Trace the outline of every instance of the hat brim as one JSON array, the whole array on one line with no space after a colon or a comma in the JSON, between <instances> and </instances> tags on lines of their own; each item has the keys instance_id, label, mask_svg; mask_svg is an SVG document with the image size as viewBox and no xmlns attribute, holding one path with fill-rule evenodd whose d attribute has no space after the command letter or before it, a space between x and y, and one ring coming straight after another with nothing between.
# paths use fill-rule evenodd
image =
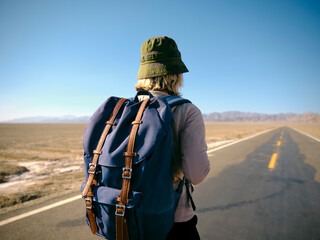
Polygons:
<instances>
[{"instance_id":1,"label":"hat brim","mask_svg":"<svg viewBox=\"0 0 320 240\"><path fill-rule=\"evenodd\" d=\"M187 68L183 62L179 61L180 62L149 62L141 63L138 74L137 78L139 79L143 79L147 78L154 77L162 76L172 74L177 74L182 73L189 72Z\"/></svg>"}]
</instances>

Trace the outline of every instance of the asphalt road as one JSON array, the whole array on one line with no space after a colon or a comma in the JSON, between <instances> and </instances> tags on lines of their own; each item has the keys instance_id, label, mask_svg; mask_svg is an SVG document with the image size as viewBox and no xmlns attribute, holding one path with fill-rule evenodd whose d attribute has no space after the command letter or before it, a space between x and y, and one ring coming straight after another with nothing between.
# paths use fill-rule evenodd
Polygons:
<instances>
[{"instance_id":1,"label":"asphalt road","mask_svg":"<svg viewBox=\"0 0 320 240\"><path fill-rule=\"evenodd\" d=\"M289 128L280 128L275 130L210 153L211 166L212 170L205 182L195 187L194 197L197 207L197 214L199 218L198 228L202 239L320 239L320 183L314 180L316 171L308 162L317 161L320 165L320 143ZM86 239L101 239L92 235L84 220L85 209L83 201L80 199L51 209L4 225L0 227L0 239L75 239L79 240ZM36 208L37 206L21 210L0 216L0 221ZM274 164L270 164L273 154L277 154ZM58 201L53 199L49 203Z\"/></svg>"},{"instance_id":2,"label":"asphalt road","mask_svg":"<svg viewBox=\"0 0 320 240\"><path fill-rule=\"evenodd\" d=\"M320 239L320 183L313 180L317 170L305 162L310 158L316 157L320 165L320 143L288 128L281 128L246 141L214 152L212 165L214 169L214 163L221 164L221 161L232 163L237 162L224 169L196 188L195 199L198 209L199 222L198 226L202 239L307 239ZM277 153L277 159L273 168L268 169L273 153ZM280 139L282 131L284 136ZM276 145L281 141L280 146Z\"/></svg>"}]
</instances>

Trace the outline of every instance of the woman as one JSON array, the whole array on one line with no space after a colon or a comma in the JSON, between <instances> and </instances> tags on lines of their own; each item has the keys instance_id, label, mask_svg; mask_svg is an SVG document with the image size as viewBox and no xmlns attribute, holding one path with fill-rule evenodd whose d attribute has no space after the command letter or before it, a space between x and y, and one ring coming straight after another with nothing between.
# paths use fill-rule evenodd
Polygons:
<instances>
[{"instance_id":1,"label":"woman","mask_svg":"<svg viewBox=\"0 0 320 240\"><path fill-rule=\"evenodd\" d=\"M173 113L172 126L173 153L172 170L174 181L174 186L176 190L184 176L191 184L198 184L204 180L210 169L205 138L205 128L201 112L196 106L191 103L185 103L172 109ZM188 71L181 59L181 55L174 40L165 36L163 37L156 37L146 40L141 47L141 54L140 67L138 75L138 82L136 85L136 90L147 90L151 92L153 96L160 97L166 97L170 95L181 95L179 91L183 84L183 73ZM188 192L185 185L175 213L175 223L166 240L176 239L190 239L195 240L200 238L196 227L197 219L192 206L192 200L190 195L191 189Z\"/></svg>"}]
</instances>

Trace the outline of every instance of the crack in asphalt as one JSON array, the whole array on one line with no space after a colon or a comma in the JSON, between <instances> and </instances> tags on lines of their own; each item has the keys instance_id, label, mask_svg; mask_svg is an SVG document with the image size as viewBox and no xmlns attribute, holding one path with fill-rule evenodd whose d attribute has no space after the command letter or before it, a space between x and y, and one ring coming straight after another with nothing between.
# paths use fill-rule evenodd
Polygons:
<instances>
[{"instance_id":1,"label":"crack in asphalt","mask_svg":"<svg viewBox=\"0 0 320 240\"><path fill-rule=\"evenodd\" d=\"M215 206L204 208L197 209L196 212L202 213L216 211L223 211L248 205L256 204L260 202L261 201L268 199L273 199L284 194L287 190L290 190L293 184L305 184L305 181L299 179L293 178L284 178L276 176L266 180L268 182L275 181L284 183L284 186L278 191L267 195L260 198L252 199L250 200L240 201L228 204L219 206Z\"/></svg>"}]
</instances>

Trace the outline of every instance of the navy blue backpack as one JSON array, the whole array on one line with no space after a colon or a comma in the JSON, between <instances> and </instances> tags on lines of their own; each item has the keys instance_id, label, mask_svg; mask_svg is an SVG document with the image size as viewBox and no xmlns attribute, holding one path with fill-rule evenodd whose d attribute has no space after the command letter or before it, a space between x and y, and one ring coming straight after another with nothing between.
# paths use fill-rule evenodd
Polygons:
<instances>
[{"instance_id":1,"label":"navy blue backpack","mask_svg":"<svg viewBox=\"0 0 320 240\"><path fill-rule=\"evenodd\" d=\"M83 140L85 175L86 181L82 185L81 191L86 203L86 214L87 222L93 233L107 239L128 239L132 240L141 239L164 240L173 226L176 207L181 194L184 181L182 181L177 191L173 190L173 182L171 169L172 149L171 131L172 107L191 101L176 96L164 97L155 97L148 91L139 91L134 99L122 99L115 97L111 97L103 103L91 118L86 128ZM138 95L150 95L143 101L139 101Z\"/></svg>"}]
</instances>

